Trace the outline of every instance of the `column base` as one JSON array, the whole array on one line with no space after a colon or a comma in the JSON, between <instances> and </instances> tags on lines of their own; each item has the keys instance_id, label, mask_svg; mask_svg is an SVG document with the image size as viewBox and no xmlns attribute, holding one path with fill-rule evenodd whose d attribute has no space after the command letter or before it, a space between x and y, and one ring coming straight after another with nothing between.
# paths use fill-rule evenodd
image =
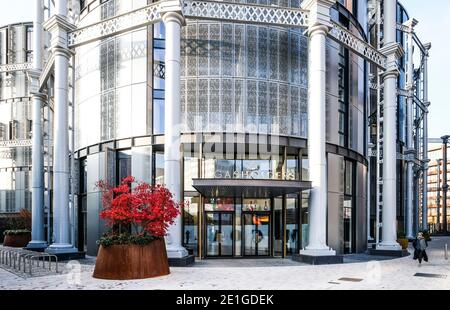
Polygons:
<instances>
[{"instance_id":1,"label":"column base","mask_svg":"<svg viewBox=\"0 0 450 310\"><path fill-rule=\"evenodd\" d=\"M168 258L181 258L185 257L189 255L188 251L183 247L182 246L172 247L168 246L167 248L167 252Z\"/></svg>"},{"instance_id":2,"label":"column base","mask_svg":"<svg viewBox=\"0 0 450 310\"><path fill-rule=\"evenodd\" d=\"M339 264L343 263L343 255L336 255L336 253L333 249L325 248L323 249L309 249L301 250L299 254L295 254L292 256L292 260L313 265Z\"/></svg>"},{"instance_id":3,"label":"column base","mask_svg":"<svg viewBox=\"0 0 450 310\"><path fill-rule=\"evenodd\" d=\"M195 263L195 256L193 255L189 255L188 251L184 248L184 247L181 246L177 247L168 247L167 250L168 262L169 260L169 266L174 267L182 267L191 265Z\"/></svg>"},{"instance_id":4,"label":"column base","mask_svg":"<svg viewBox=\"0 0 450 310\"><path fill-rule=\"evenodd\" d=\"M401 251L402 249L402 247L396 242L385 242L387 243L382 242L376 246L377 251L378 250L395 251Z\"/></svg>"},{"instance_id":5,"label":"column base","mask_svg":"<svg viewBox=\"0 0 450 310\"><path fill-rule=\"evenodd\" d=\"M169 266L172 267L185 267L193 265L195 262L195 256L193 255L189 255L181 258L168 258Z\"/></svg>"},{"instance_id":6,"label":"column base","mask_svg":"<svg viewBox=\"0 0 450 310\"><path fill-rule=\"evenodd\" d=\"M25 249L28 250L39 252L44 252L48 245L46 241L35 241L33 240L29 242Z\"/></svg>"},{"instance_id":7,"label":"column base","mask_svg":"<svg viewBox=\"0 0 450 310\"><path fill-rule=\"evenodd\" d=\"M70 244L51 244L45 251L46 253L51 254L57 256L59 261L76 260L85 258L85 252L81 252Z\"/></svg>"}]
</instances>

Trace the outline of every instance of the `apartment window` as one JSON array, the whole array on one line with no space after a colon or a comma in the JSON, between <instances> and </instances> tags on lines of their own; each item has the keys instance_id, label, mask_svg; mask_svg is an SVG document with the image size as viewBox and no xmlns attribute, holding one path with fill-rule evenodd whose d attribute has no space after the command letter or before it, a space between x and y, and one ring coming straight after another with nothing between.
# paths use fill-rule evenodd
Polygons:
<instances>
[{"instance_id":1,"label":"apartment window","mask_svg":"<svg viewBox=\"0 0 450 310\"><path fill-rule=\"evenodd\" d=\"M154 68L153 81L153 134L163 134L165 124L164 120L165 114L165 53L165 29L163 23L158 23L154 25L153 42L153 64Z\"/></svg>"},{"instance_id":2,"label":"apartment window","mask_svg":"<svg viewBox=\"0 0 450 310\"><path fill-rule=\"evenodd\" d=\"M26 27L26 62L32 62L32 58L33 42L33 27L29 26L30 27Z\"/></svg>"},{"instance_id":3,"label":"apartment window","mask_svg":"<svg viewBox=\"0 0 450 310\"><path fill-rule=\"evenodd\" d=\"M80 11L84 10L86 7L86 0L80 0Z\"/></svg>"},{"instance_id":4,"label":"apartment window","mask_svg":"<svg viewBox=\"0 0 450 310\"><path fill-rule=\"evenodd\" d=\"M338 112L339 118L339 145L346 147L348 146L348 119L349 115L348 111L349 107L348 102L348 89L349 85L348 80L348 64L349 54L347 49L341 47L339 54L338 84L339 94L339 108Z\"/></svg>"},{"instance_id":5,"label":"apartment window","mask_svg":"<svg viewBox=\"0 0 450 310\"><path fill-rule=\"evenodd\" d=\"M6 125L4 123L0 123L0 140L6 140L6 133L7 135L6 129Z\"/></svg>"},{"instance_id":6,"label":"apartment window","mask_svg":"<svg viewBox=\"0 0 450 310\"><path fill-rule=\"evenodd\" d=\"M131 150L121 150L123 151L118 151L117 156L117 175L118 179L117 180L117 184L119 184L125 177L133 175L132 174L132 167L131 154Z\"/></svg>"}]
</instances>

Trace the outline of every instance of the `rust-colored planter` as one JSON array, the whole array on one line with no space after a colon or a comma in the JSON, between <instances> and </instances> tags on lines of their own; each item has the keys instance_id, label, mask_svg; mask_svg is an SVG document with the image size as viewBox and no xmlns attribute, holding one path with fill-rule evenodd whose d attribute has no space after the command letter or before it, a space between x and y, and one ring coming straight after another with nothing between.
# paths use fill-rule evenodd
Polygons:
<instances>
[{"instance_id":1,"label":"rust-colored planter","mask_svg":"<svg viewBox=\"0 0 450 310\"><path fill-rule=\"evenodd\" d=\"M8 235L4 236L4 240L3 244L4 246L13 247L17 247L19 248L26 247L31 240L31 233L27 233L29 234Z\"/></svg>"},{"instance_id":2,"label":"rust-colored planter","mask_svg":"<svg viewBox=\"0 0 450 310\"><path fill-rule=\"evenodd\" d=\"M115 245L107 247L100 246L93 275L94 278L116 280L125 280L150 278L162 276L170 274L170 272L164 239L158 239L145 246L133 245Z\"/></svg>"}]
</instances>

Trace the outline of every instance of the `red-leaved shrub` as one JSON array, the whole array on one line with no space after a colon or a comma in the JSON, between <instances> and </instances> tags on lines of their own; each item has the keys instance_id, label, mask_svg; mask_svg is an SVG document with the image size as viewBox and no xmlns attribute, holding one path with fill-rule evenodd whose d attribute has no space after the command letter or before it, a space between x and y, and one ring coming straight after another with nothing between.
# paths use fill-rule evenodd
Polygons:
<instances>
[{"instance_id":1,"label":"red-leaved shrub","mask_svg":"<svg viewBox=\"0 0 450 310\"><path fill-rule=\"evenodd\" d=\"M164 237L167 233L168 227L173 224L174 220L180 213L181 203L175 202L172 195L168 189L161 185L157 185L153 186L146 183L137 183L134 177L130 176L124 178L119 186L115 187L110 187L106 182L102 181L97 183L97 187L103 191L102 200L103 209L100 214L100 218L104 219L114 234L122 234L127 226L134 229L128 232L140 235L149 235L156 238Z\"/></svg>"}]
</instances>

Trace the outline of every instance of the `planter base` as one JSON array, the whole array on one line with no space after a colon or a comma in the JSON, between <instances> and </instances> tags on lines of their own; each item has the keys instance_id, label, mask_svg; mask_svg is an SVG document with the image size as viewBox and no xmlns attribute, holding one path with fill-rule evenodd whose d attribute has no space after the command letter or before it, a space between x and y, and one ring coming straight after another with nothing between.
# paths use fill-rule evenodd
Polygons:
<instances>
[{"instance_id":1,"label":"planter base","mask_svg":"<svg viewBox=\"0 0 450 310\"><path fill-rule=\"evenodd\" d=\"M107 247L100 246L93 276L94 278L116 280L126 280L152 278L170 274L165 244L163 239L153 241L149 244L144 246L134 245L115 245Z\"/></svg>"}]
</instances>

